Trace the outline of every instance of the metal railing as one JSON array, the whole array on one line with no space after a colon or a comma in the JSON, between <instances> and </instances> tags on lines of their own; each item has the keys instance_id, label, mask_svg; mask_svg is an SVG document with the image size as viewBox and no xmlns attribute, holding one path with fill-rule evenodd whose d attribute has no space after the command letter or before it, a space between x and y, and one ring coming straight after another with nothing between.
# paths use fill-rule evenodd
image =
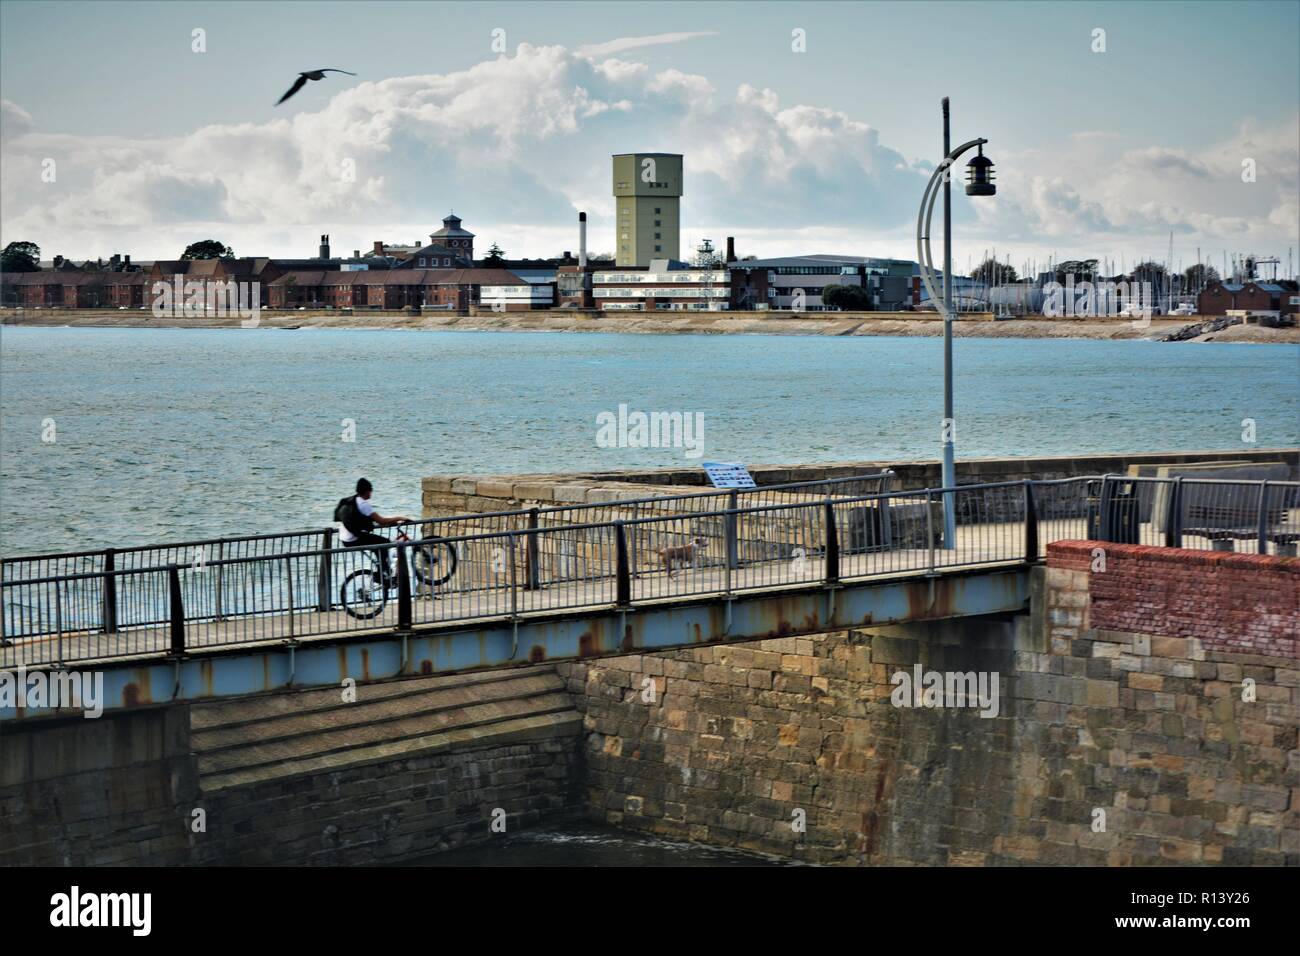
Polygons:
<instances>
[{"instance_id":1,"label":"metal railing","mask_svg":"<svg viewBox=\"0 0 1300 956\"><path fill-rule=\"evenodd\" d=\"M150 549L165 559L150 567L130 561L73 573L14 576L0 581L0 667L145 655L474 620L511 621L530 613L616 606L800 585L832 586L845 581L1039 560L1052 540L1083 539L1293 555L1300 536L1300 483L1099 477L836 495L844 484L820 483L817 496L804 484L753 505L730 493L681 496L467 516L419 522L421 536L406 542L344 548L322 531L293 536L302 546L272 554L260 543L278 536L241 539L244 552L186 561L164 560L192 545ZM432 542L456 554L456 570L446 582L433 583L420 562ZM358 612L355 581L377 580L380 559L394 567L392 585ZM957 520L955 541L943 541L943 496L953 495ZM581 520L592 509L601 520Z\"/></svg>"},{"instance_id":2,"label":"metal railing","mask_svg":"<svg viewBox=\"0 0 1300 956\"><path fill-rule=\"evenodd\" d=\"M331 552L341 546L335 526L321 529L216 538L122 548L21 556L0 560L0 582L11 583L63 576L69 582L56 607L50 595L34 593L27 614L0 613L0 633L11 636L53 633L62 625L107 631L166 622L148 579L116 572L180 565L198 571L212 567L215 581L202 599L205 609L218 618L247 612L250 590L258 590L253 604L260 608L276 595L276 606L264 610L303 610L319 604L318 595L302 582L328 575L328 570L311 572L304 567L297 576L299 587L290 587L287 565L273 562L253 581L244 559L272 557L315 550L327 564ZM393 530L420 538L466 538L498 531L522 532L543 527L558 527L667 513L700 513L725 507L827 496L844 497L889 489L895 474L888 470L873 474L734 490L712 490L672 495L627 497L628 491L612 489L613 501L507 510L422 519L393 526ZM563 561L567 553L575 579L589 573L570 535L531 538L533 566L546 559ZM481 547L467 544L459 562L461 583L479 581L494 561ZM556 554L543 554L542 543L561 550Z\"/></svg>"}]
</instances>

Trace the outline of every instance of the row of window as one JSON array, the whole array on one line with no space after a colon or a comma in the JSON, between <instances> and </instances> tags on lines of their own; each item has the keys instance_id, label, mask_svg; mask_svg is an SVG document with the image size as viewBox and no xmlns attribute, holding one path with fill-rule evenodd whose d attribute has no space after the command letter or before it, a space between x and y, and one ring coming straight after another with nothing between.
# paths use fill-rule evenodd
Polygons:
<instances>
[{"instance_id":1,"label":"row of window","mask_svg":"<svg viewBox=\"0 0 1300 956\"><path fill-rule=\"evenodd\" d=\"M671 303L657 302L654 308L665 310L699 310L718 311L727 309L727 303ZM626 310L644 311L646 307L645 303L636 302L632 303L607 303L602 306L605 311Z\"/></svg>"},{"instance_id":2,"label":"row of window","mask_svg":"<svg viewBox=\"0 0 1300 956\"><path fill-rule=\"evenodd\" d=\"M598 288L593 291L593 296L599 298L649 298L672 297L701 298L730 298L730 290L726 288L655 288L651 289L623 288Z\"/></svg>"},{"instance_id":3,"label":"row of window","mask_svg":"<svg viewBox=\"0 0 1300 956\"><path fill-rule=\"evenodd\" d=\"M482 298L501 298L528 299L536 301L550 301L552 297L552 291L549 285L538 285L534 286L484 286L480 287Z\"/></svg>"},{"instance_id":4,"label":"row of window","mask_svg":"<svg viewBox=\"0 0 1300 956\"><path fill-rule=\"evenodd\" d=\"M706 272L684 270L680 272L658 273L643 272L625 273L610 272L606 273L593 273L593 282L597 284L631 283L702 283L707 282L728 283L728 274L724 271L712 271Z\"/></svg>"}]
</instances>

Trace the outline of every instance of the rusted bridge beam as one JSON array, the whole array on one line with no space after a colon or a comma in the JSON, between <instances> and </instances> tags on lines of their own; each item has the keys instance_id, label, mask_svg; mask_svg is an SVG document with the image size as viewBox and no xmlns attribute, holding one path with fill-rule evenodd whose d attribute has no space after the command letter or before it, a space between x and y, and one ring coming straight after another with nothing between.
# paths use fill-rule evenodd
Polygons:
<instances>
[{"instance_id":1,"label":"rusted bridge beam","mask_svg":"<svg viewBox=\"0 0 1300 956\"><path fill-rule=\"evenodd\" d=\"M109 661L81 665L81 673L103 673L105 710L207 700L298 688L338 686L348 677L360 683L418 676L794 636L844 628L1023 611L1029 600L1029 567L1019 565L889 579L872 579L841 584L830 590L822 585L642 604L627 609L612 605L587 611L529 615L517 621L467 622L379 631L346 637L311 639L247 648L234 647L154 661ZM55 712L0 706L0 721L55 716Z\"/></svg>"}]
</instances>

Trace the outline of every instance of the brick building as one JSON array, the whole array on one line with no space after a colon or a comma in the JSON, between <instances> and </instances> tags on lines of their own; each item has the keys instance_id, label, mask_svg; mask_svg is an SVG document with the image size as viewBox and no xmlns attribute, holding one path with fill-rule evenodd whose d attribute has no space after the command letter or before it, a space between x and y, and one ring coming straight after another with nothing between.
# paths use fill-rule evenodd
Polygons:
<instances>
[{"instance_id":1,"label":"brick building","mask_svg":"<svg viewBox=\"0 0 1300 956\"><path fill-rule=\"evenodd\" d=\"M1220 316L1231 310L1241 310L1266 313L1278 313L1279 317L1295 317L1300 311L1300 288L1295 281L1265 282L1252 280L1244 283L1216 282L1209 284L1198 298L1198 310L1202 315Z\"/></svg>"},{"instance_id":2,"label":"brick building","mask_svg":"<svg viewBox=\"0 0 1300 956\"><path fill-rule=\"evenodd\" d=\"M462 220L453 213L443 219L443 228L430 235L432 244L441 246L451 250L453 254L472 262L474 257L473 242L475 235L461 227Z\"/></svg>"},{"instance_id":3,"label":"brick building","mask_svg":"<svg viewBox=\"0 0 1300 956\"><path fill-rule=\"evenodd\" d=\"M462 220L453 214L443 219L443 228L429 235L431 243L414 248L406 247L386 247L382 242L376 242L371 256L393 255L397 264L392 268L401 269L428 269L445 268L466 269L474 267L473 254L474 234L460 227Z\"/></svg>"},{"instance_id":4,"label":"brick building","mask_svg":"<svg viewBox=\"0 0 1300 956\"><path fill-rule=\"evenodd\" d=\"M507 270L495 269L396 268L389 270L331 271L327 270L292 270L270 283L270 309L319 308L350 308L384 310L399 310L407 307L464 311L481 304L481 291L485 286L492 289L491 297L510 310L548 306L551 298L530 292L528 283Z\"/></svg>"},{"instance_id":5,"label":"brick building","mask_svg":"<svg viewBox=\"0 0 1300 956\"><path fill-rule=\"evenodd\" d=\"M228 282L257 283L261 308L269 306L269 284L286 271L287 264L294 260L274 260L267 257L246 257L187 260L157 260L149 271L149 280L145 288L146 295L151 295L155 283L160 281L174 283L179 276L183 289L186 282L202 282L206 290L211 284Z\"/></svg>"}]
</instances>

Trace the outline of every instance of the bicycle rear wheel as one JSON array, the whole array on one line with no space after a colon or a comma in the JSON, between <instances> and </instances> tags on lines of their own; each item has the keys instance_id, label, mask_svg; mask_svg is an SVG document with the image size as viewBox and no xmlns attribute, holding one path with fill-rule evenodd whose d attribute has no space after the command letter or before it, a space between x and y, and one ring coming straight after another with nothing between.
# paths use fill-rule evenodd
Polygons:
<instances>
[{"instance_id":1,"label":"bicycle rear wheel","mask_svg":"<svg viewBox=\"0 0 1300 956\"><path fill-rule=\"evenodd\" d=\"M354 571L345 578L340 588L340 602L346 613L356 619L367 620L375 618L382 613L386 603L386 590L378 572L364 568Z\"/></svg>"},{"instance_id":2,"label":"bicycle rear wheel","mask_svg":"<svg viewBox=\"0 0 1300 956\"><path fill-rule=\"evenodd\" d=\"M443 584L453 576L457 567L457 554L451 544L440 540L431 539L418 543L412 550L412 563L416 577L424 584L433 585Z\"/></svg>"}]
</instances>

